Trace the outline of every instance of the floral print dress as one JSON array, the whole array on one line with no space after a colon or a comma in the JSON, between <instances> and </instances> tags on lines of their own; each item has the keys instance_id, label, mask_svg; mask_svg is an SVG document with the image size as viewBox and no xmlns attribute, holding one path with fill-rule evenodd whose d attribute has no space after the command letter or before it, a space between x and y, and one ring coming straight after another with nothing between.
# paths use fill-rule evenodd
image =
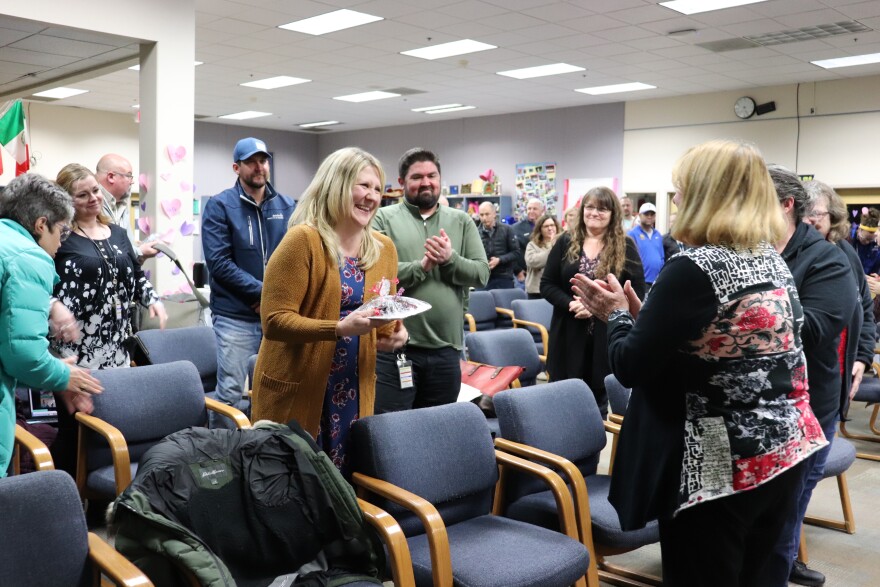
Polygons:
<instances>
[{"instance_id":1,"label":"floral print dress","mask_svg":"<svg viewBox=\"0 0 880 587\"><path fill-rule=\"evenodd\" d=\"M94 369L129 366L130 360L125 343L132 334L131 323L135 303L147 306L160 300L142 270L126 232L120 226L110 225L111 235L108 239L92 240L75 230L57 251L55 264L60 280L55 289L55 295L73 314L82 328L83 336L78 342L62 343L53 340L51 344L53 350L63 355L77 355L79 366Z\"/></svg>"},{"instance_id":2,"label":"floral print dress","mask_svg":"<svg viewBox=\"0 0 880 587\"><path fill-rule=\"evenodd\" d=\"M359 409L358 365L359 337L342 337L338 339L331 365L317 439L318 444L347 479L350 475L350 458L347 452L349 435L352 424L358 419ZM358 266L358 258L345 257L340 273L342 292L340 310L340 321L363 304L364 296L364 274Z\"/></svg>"}]
</instances>

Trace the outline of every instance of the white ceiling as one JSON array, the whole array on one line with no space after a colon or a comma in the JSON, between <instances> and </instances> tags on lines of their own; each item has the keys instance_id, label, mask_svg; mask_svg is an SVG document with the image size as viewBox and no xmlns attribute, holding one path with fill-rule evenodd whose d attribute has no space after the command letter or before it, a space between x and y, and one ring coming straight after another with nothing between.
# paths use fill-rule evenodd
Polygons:
<instances>
[{"instance_id":1,"label":"white ceiling","mask_svg":"<svg viewBox=\"0 0 880 587\"><path fill-rule=\"evenodd\" d=\"M339 131L632 100L739 89L746 95L749 88L880 74L880 63L825 71L809 61L880 51L880 0L775 0L687 17L647 0L196 0L196 59L205 63L195 68L195 114L206 121L285 130L299 130L296 124L331 119L344 123L330 128ZM119 70L67 84L90 92L55 103L125 113L138 101L138 73L126 68L137 60L137 43L130 39L61 28L0 16L0 95L28 97L33 85L77 73ZM714 52L697 44L834 23L856 21L870 30L787 44ZM339 9L347 8L383 17L382 21L317 37L276 28L282 24ZM403 51L465 38L496 45L498 49L431 61L400 55ZM561 62L587 68L581 72L522 81L496 75L497 71L540 65ZM340 102L334 96L403 87L423 93L366 103ZM576 88L640 81L658 89L597 97L576 92ZM244 88L239 83L281 75L308 78L313 82L275 90ZM476 106L475 110L435 115L411 112L411 108L454 103ZM272 116L234 123L215 117L244 110L271 111ZM685 28L697 31L683 36L668 35Z\"/></svg>"}]
</instances>

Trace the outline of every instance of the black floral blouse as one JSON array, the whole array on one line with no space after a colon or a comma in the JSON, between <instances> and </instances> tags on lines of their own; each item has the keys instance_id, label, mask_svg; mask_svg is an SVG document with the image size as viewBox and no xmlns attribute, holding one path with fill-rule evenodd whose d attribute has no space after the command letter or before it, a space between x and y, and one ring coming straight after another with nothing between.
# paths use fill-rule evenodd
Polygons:
<instances>
[{"instance_id":1,"label":"black floral blouse","mask_svg":"<svg viewBox=\"0 0 880 587\"><path fill-rule=\"evenodd\" d=\"M52 348L63 355L77 354L77 364L83 367L98 369L127 366L130 360L124 343L132 335L131 322L136 302L146 307L160 300L142 270L130 241L124 229L110 224L111 234L107 239L94 241L75 230L56 253L55 264L60 281L55 288L55 295L73 314L79 322L83 333L81 340L75 343L52 342Z\"/></svg>"}]
</instances>

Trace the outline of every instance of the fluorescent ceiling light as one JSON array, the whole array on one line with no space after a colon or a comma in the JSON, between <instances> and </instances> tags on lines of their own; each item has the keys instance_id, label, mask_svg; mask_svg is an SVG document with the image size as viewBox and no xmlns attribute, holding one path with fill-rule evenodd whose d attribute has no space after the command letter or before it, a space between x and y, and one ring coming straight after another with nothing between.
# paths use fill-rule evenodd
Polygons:
<instances>
[{"instance_id":1,"label":"fluorescent ceiling light","mask_svg":"<svg viewBox=\"0 0 880 587\"><path fill-rule=\"evenodd\" d=\"M585 70L585 68L563 63L555 63L546 65L519 69L496 72L499 75L520 79L526 79L554 75L576 72Z\"/></svg>"},{"instance_id":2,"label":"fluorescent ceiling light","mask_svg":"<svg viewBox=\"0 0 880 587\"><path fill-rule=\"evenodd\" d=\"M136 104L132 105L132 108L139 109L140 105L139 104Z\"/></svg>"},{"instance_id":3,"label":"fluorescent ceiling light","mask_svg":"<svg viewBox=\"0 0 880 587\"><path fill-rule=\"evenodd\" d=\"M660 3L661 5L683 14L688 15L751 4L767 1L768 0L674 0Z\"/></svg>"},{"instance_id":4,"label":"fluorescent ceiling light","mask_svg":"<svg viewBox=\"0 0 880 587\"><path fill-rule=\"evenodd\" d=\"M331 120L329 121L325 121L306 123L297 125L302 128L310 128L322 126L327 126L340 124L340 121Z\"/></svg>"},{"instance_id":5,"label":"fluorescent ceiling light","mask_svg":"<svg viewBox=\"0 0 880 587\"><path fill-rule=\"evenodd\" d=\"M239 84L242 86L269 90L294 85L311 82L311 80L302 78L287 76L278 76Z\"/></svg>"},{"instance_id":6,"label":"fluorescent ceiling light","mask_svg":"<svg viewBox=\"0 0 880 587\"><path fill-rule=\"evenodd\" d=\"M871 64L880 62L880 53L868 54L821 60L811 61L811 63L820 67L827 69L860 65Z\"/></svg>"},{"instance_id":7,"label":"fluorescent ceiling light","mask_svg":"<svg viewBox=\"0 0 880 587\"><path fill-rule=\"evenodd\" d=\"M427 107L417 108L411 109L411 111L416 112L426 112L426 111L442 109L459 107L463 105L459 104L444 104L446 105L431 106Z\"/></svg>"},{"instance_id":8,"label":"fluorescent ceiling light","mask_svg":"<svg viewBox=\"0 0 880 587\"><path fill-rule=\"evenodd\" d=\"M378 21L383 20L381 17L346 9L336 11L278 26L278 28L314 35L321 35Z\"/></svg>"},{"instance_id":9,"label":"fluorescent ceiling light","mask_svg":"<svg viewBox=\"0 0 880 587\"><path fill-rule=\"evenodd\" d=\"M334 97L333 100L338 100L352 102L363 102L396 97L400 96L400 94L381 91L370 91L370 92Z\"/></svg>"},{"instance_id":10,"label":"fluorescent ceiling light","mask_svg":"<svg viewBox=\"0 0 880 587\"><path fill-rule=\"evenodd\" d=\"M243 120L257 118L266 116L270 116L272 113L263 112L257 111L242 111L244 112L235 113L224 115L219 116L218 118L228 119L233 120Z\"/></svg>"},{"instance_id":11,"label":"fluorescent ceiling light","mask_svg":"<svg viewBox=\"0 0 880 587\"><path fill-rule=\"evenodd\" d=\"M138 71L140 70L140 64L138 64L128 68L129 70ZM199 61L194 61L193 66L198 66L203 64L203 62Z\"/></svg>"},{"instance_id":12,"label":"fluorescent ceiling light","mask_svg":"<svg viewBox=\"0 0 880 587\"><path fill-rule=\"evenodd\" d=\"M455 107L444 108L438 109L425 111L426 114L435 114L453 112L467 110L476 108L473 106L457 106Z\"/></svg>"},{"instance_id":13,"label":"fluorescent ceiling light","mask_svg":"<svg viewBox=\"0 0 880 587\"><path fill-rule=\"evenodd\" d=\"M57 99L62 99L86 93L89 91L87 90L63 87L58 87L50 90L34 93L34 96Z\"/></svg>"},{"instance_id":14,"label":"fluorescent ceiling light","mask_svg":"<svg viewBox=\"0 0 880 587\"><path fill-rule=\"evenodd\" d=\"M594 87L577 89L574 91L594 95L599 95L624 92L638 91L640 90L655 89L656 86L646 84L637 82L629 83Z\"/></svg>"},{"instance_id":15,"label":"fluorescent ceiling light","mask_svg":"<svg viewBox=\"0 0 880 587\"><path fill-rule=\"evenodd\" d=\"M497 48L496 46L468 39L457 41L401 52L400 54L431 60L482 51Z\"/></svg>"}]
</instances>

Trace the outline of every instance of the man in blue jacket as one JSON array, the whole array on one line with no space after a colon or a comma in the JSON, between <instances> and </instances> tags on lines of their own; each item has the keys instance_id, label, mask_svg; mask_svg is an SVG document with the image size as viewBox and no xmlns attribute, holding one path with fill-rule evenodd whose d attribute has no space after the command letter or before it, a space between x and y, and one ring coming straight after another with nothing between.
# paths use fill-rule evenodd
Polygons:
<instances>
[{"instance_id":1,"label":"man in blue jacket","mask_svg":"<svg viewBox=\"0 0 880 587\"><path fill-rule=\"evenodd\" d=\"M269 182L269 161L271 156L264 142L254 137L239 140L234 149L232 167L239 179L234 186L211 198L205 205L202 223L202 244L210 279L211 298L210 302L217 345L217 400L240 408L248 358L258 352L262 336L260 305L264 272L268 260L286 233L288 221L296 204L292 199L276 192ZM232 421L212 414L211 427L235 427Z\"/></svg>"},{"instance_id":2,"label":"man in blue jacket","mask_svg":"<svg viewBox=\"0 0 880 587\"><path fill-rule=\"evenodd\" d=\"M638 221L632 229L627 233L637 244L644 269L646 287L650 289L665 262L665 256L663 242L663 236L655 229L656 213L656 207L648 202L640 206Z\"/></svg>"}]
</instances>

